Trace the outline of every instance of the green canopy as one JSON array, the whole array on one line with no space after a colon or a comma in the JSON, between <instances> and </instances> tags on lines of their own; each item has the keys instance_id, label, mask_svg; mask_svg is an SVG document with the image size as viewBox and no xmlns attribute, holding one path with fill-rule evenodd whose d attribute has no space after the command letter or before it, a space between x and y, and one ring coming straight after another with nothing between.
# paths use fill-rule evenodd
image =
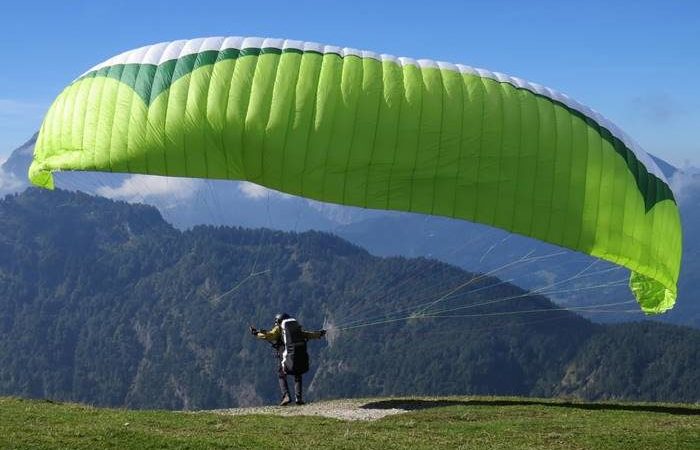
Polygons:
<instances>
[{"instance_id":1,"label":"green canopy","mask_svg":"<svg viewBox=\"0 0 700 450\"><path fill-rule=\"evenodd\" d=\"M660 313L674 306L681 255L681 229L677 205L665 177L646 153L613 124L599 114L558 92L517 78L465 66L280 39L221 37L157 44L126 52L94 67L67 86L51 106L41 127L29 176L34 185L53 188L52 172L62 170L100 171L224 179L246 180L277 190L327 202L371 208L409 211L452 217L487 224L589 254L629 268L632 272L630 286L645 313Z\"/></svg>"}]
</instances>

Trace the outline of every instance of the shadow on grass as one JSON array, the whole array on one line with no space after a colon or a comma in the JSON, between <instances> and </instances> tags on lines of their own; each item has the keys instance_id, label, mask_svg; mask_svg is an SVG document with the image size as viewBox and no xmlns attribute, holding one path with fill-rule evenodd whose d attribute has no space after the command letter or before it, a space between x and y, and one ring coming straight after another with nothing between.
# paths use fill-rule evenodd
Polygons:
<instances>
[{"instance_id":1,"label":"shadow on grass","mask_svg":"<svg viewBox=\"0 0 700 450\"><path fill-rule=\"evenodd\" d=\"M476 400L431 400L409 399L390 399L370 402L360 407L366 409L401 409L409 411L451 406L542 406L579 409L584 410L628 411L662 413L676 415L700 415L700 408L677 406L638 404L594 403L583 403L555 401L550 402L538 400L508 400L502 399L486 400L482 399Z\"/></svg>"}]
</instances>

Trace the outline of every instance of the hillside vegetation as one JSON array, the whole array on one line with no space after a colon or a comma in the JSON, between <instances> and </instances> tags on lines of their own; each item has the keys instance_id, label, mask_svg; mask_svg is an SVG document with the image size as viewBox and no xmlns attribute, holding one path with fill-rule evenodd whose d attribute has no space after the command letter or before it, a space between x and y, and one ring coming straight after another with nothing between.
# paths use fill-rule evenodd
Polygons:
<instances>
[{"instance_id":1,"label":"hillside vegetation","mask_svg":"<svg viewBox=\"0 0 700 450\"><path fill-rule=\"evenodd\" d=\"M136 408L194 409L275 403L278 395L270 348L248 335L247 325L269 326L275 312L290 311L309 329L361 320L366 324L421 310L415 306L433 301L476 276L454 267L427 259L379 258L335 236L317 232L294 233L221 227L199 227L183 232L168 225L154 208L59 191L49 192L32 190L0 200L0 390L2 394ZM399 395L512 395L697 402L700 397L700 331L654 323L598 325L558 308L547 299L487 276L471 284L472 293L448 301L451 306L469 306L468 317L398 320L331 333L326 341L311 343L312 370L306 378L310 399ZM490 301L515 297L512 301Z\"/></svg>"}]
</instances>

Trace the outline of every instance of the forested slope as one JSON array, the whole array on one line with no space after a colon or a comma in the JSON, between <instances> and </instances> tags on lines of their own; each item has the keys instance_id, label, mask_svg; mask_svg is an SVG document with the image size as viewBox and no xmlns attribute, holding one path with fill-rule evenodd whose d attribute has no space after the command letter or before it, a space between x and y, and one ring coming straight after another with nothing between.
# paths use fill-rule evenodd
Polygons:
<instances>
[{"instance_id":1,"label":"forested slope","mask_svg":"<svg viewBox=\"0 0 700 450\"><path fill-rule=\"evenodd\" d=\"M423 318L417 305L431 302L475 276L457 268L427 259L379 258L335 236L317 232L296 233L221 227L199 227L183 232L165 223L155 209L75 193L32 190L0 200L0 393L142 408L212 408L273 402L278 398L273 363L268 346L250 337L247 325L268 326L277 311L291 312L308 328L331 327L328 341L310 343L313 370L307 376L310 398L408 394L432 395L453 394L574 395L592 399L619 398L694 402L700 398L700 331L658 324L596 325L556 306L541 296L524 296L523 290L488 276L472 282L470 295L450 300L452 306L469 306L469 317ZM416 318L353 328L361 325L410 315ZM515 296L520 298L475 306L480 303ZM534 310L539 313L512 313Z\"/></svg>"}]
</instances>

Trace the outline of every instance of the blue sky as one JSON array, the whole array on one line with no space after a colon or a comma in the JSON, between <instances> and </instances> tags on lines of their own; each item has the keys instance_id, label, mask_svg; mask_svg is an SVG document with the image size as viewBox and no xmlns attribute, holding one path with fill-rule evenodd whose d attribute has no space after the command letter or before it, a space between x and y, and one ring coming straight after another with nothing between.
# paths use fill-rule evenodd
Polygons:
<instances>
[{"instance_id":1,"label":"blue sky","mask_svg":"<svg viewBox=\"0 0 700 450\"><path fill-rule=\"evenodd\" d=\"M519 77L555 88L600 111L636 139L647 150L677 165L700 164L700 141L695 137L700 124L700 90L696 85L700 71L700 2L696 1L505 1L331 1L156 1L74 1L66 2L26 0L3 5L0 14L0 48L3 62L0 68L0 160L24 141L39 127L44 111L64 86L86 69L120 52L151 43L184 38L223 35L275 37L314 41L417 58L428 58L481 67Z\"/></svg>"}]
</instances>

